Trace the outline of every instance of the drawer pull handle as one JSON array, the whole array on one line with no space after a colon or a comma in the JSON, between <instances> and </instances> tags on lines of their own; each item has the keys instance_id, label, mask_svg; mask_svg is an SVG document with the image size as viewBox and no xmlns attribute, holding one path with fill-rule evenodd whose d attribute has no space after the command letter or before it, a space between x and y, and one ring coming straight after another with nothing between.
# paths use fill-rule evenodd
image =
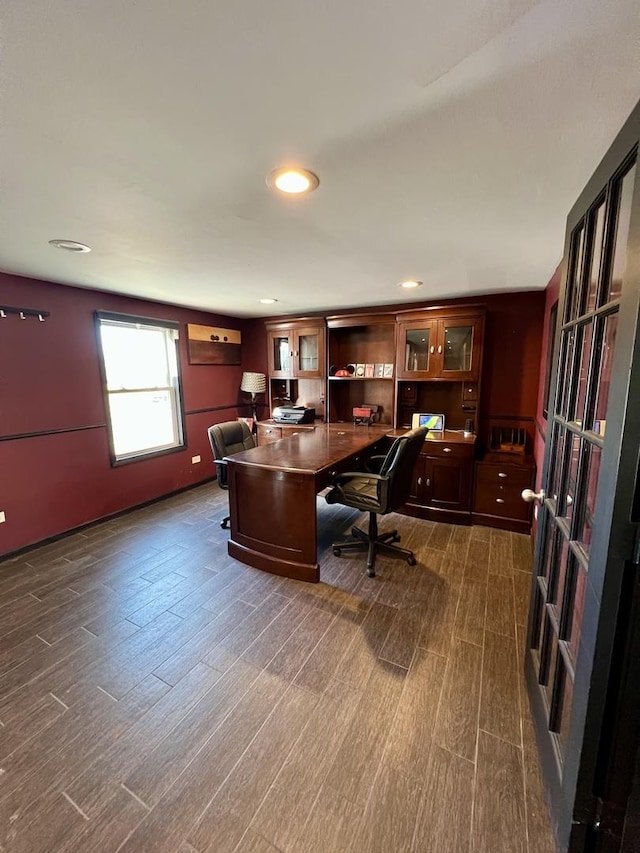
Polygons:
<instances>
[{"instance_id":1,"label":"drawer pull handle","mask_svg":"<svg viewBox=\"0 0 640 853\"><path fill-rule=\"evenodd\" d=\"M499 472L498 475L498 477L502 478L506 478L509 476L505 473Z\"/></svg>"},{"instance_id":2,"label":"drawer pull handle","mask_svg":"<svg viewBox=\"0 0 640 853\"><path fill-rule=\"evenodd\" d=\"M448 447L444 447L443 450L444 453L448 453L452 452L452 449Z\"/></svg>"},{"instance_id":3,"label":"drawer pull handle","mask_svg":"<svg viewBox=\"0 0 640 853\"><path fill-rule=\"evenodd\" d=\"M503 499L498 498L496 501L497 503L502 504L505 502Z\"/></svg>"}]
</instances>

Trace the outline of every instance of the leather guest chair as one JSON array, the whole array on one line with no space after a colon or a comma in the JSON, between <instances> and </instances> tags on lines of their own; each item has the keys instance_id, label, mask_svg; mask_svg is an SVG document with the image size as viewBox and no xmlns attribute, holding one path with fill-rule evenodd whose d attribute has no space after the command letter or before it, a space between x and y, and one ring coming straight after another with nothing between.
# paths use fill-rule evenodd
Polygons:
<instances>
[{"instance_id":1,"label":"leather guest chair","mask_svg":"<svg viewBox=\"0 0 640 853\"><path fill-rule=\"evenodd\" d=\"M254 438L246 423L242 421L230 421L210 426L207 431L215 463L218 483L222 489L228 490L228 471L225 457L256 447ZM227 528L231 517L227 515L221 522L221 528Z\"/></svg>"},{"instance_id":2,"label":"leather guest chair","mask_svg":"<svg viewBox=\"0 0 640 853\"><path fill-rule=\"evenodd\" d=\"M409 498L415 465L427 432L424 427L411 431L395 440L388 452L383 458L378 473L348 472L338 475L333 482L333 487L326 497L326 501L331 504L340 504L369 512L369 524L367 532L355 526L351 531L353 539L332 544L333 553L338 557L343 550L367 550L367 574L371 577L375 576L375 562L377 553L381 552L406 559L409 565L416 565L414 553L391 543L401 541L396 529L378 536L377 516L397 511Z\"/></svg>"}]
</instances>

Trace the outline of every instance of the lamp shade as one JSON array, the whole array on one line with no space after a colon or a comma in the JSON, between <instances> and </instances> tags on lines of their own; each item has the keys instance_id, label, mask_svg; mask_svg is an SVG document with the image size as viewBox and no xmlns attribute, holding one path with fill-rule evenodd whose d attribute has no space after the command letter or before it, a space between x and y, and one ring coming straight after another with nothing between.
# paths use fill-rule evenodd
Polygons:
<instances>
[{"instance_id":1,"label":"lamp shade","mask_svg":"<svg viewBox=\"0 0 640 853\"><path fill-rule=\"evenodd\" d=\"M264 393L266 390L266 378L265 374L256 372L243 372L241 382L241 390L247 392L254 394L259 393Z\"/></svg>"}]
</instances>

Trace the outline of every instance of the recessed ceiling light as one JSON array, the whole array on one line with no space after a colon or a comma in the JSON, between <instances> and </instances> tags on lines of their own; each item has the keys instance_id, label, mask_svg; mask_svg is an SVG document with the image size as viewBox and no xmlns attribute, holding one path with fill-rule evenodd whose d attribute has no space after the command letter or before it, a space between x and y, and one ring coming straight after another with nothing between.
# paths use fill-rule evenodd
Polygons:
<instances>
[{"instance_id":1,"label":"recessed ceiling light","mask_svg":"<svg viewBox=\"0 0 640 853\"><path fill-rule=\"evenodd\" d=\"M277 302L278 300L274 298L262 298L258 301L262 304L273 304Z\"/></svg>"},{"instance_id":2,"label":"recessed ceiling light","mask_svg":"<svg viewBox=\"0 0 640 853\"><path fill-rule=\"evenodd\" d=\"M75 253L87 253L91 251L91 247L76 241L60 239L54 239L49 241L49 244L56 248Z\"/></svg>"},{"instance_id":3,"label":"recessed ceiling light","mask_svg":"<svg viewBox=\"0 0 640 853\"><path fill-rule=\"evenodd\" d=\"M308 170L300 168L291 168L287 167L276 170L269 175L266 180L268 186L287 194L303 194L311 192L317 188L319 184L319 179L315 174Z\"/></svg>"},{"instance_id":4,"label":"recessed ceiling light","mask_svg":"<svg viewBox=\"0 0 640 853\"><path fill-rule=\"evenodd\" d=\"M399 286L405 289L412 289L417 287L422 286L423 282L418 280L407 280L400 283Z\"/></svg>"}]
</instances>

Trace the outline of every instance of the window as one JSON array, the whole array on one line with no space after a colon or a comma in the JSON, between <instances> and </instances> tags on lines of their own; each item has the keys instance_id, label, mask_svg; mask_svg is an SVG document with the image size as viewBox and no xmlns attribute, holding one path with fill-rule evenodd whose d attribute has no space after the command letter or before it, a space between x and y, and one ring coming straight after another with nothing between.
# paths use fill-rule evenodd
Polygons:
<instances>
[{"instance_id":1,"label":"window","mask_svg":"<svg viewBox=\"0 0 640 853\"><path fill-rule=\"evenodd\" d=\"M100 312L96 312L96 318L103 363L105 388L113 461L119 462L138 458L185 446L179 380L177 347L178 323Z\"/></svg>"}]
</instances>

